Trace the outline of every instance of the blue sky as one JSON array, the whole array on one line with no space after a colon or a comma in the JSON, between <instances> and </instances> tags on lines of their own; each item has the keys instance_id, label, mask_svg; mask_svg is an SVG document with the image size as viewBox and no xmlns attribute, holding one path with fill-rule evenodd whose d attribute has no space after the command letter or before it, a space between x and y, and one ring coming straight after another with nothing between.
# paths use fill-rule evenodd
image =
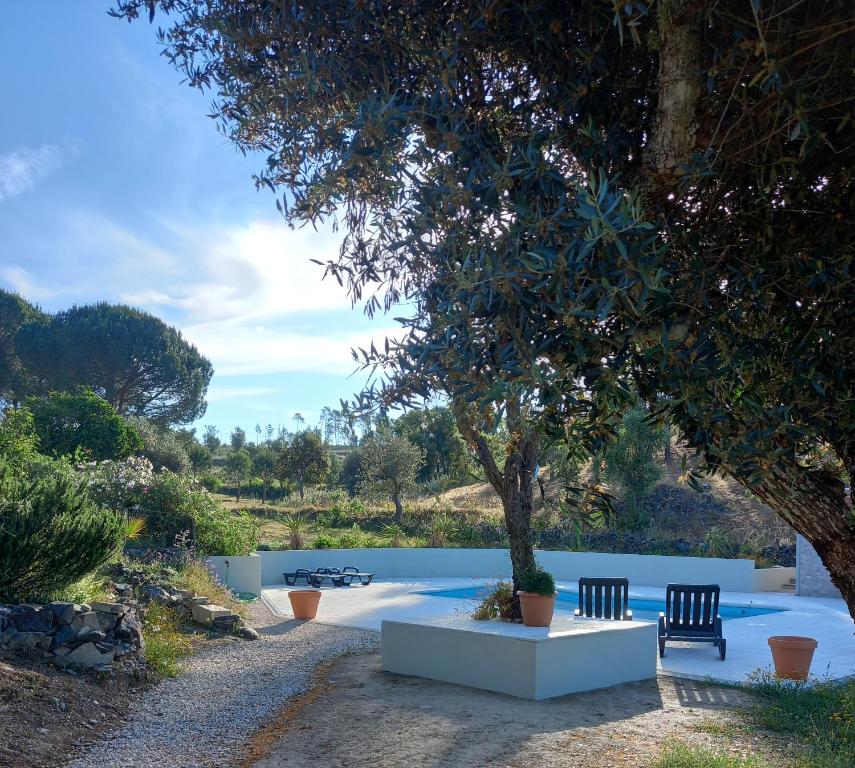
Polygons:
<instances>
[{"instance_id":1,"label":"blue sky","mask_svg":"<svg viewBox=\"0 0 855 768\"><path fill-rule=\"evenodd\" d=\"M209 392L208 411L199 424L215 423L225 435L237 424L252 434L256 423L293 426L291 417L297 410L314 423L324 405L335 407L359 388L365 376L354 373L350 347L380 340L394 328L389 318L370 322L334 281L321 281L322 269L308 261L336 254L339 240L331 231L291 230L277 213L271 192L257 192L250 175L263 166L263 158L242 157L217 131L207 116L211 96L189 89L160 54L153 27L145 23L130 24L107 17L110 0L51 0L4 4L0 40L4 116L0 123L0 287L14 290L49 311L98 300L127 303L152 312L178 328L213 362L216 371Z\"/></svg>"}]
</instances>

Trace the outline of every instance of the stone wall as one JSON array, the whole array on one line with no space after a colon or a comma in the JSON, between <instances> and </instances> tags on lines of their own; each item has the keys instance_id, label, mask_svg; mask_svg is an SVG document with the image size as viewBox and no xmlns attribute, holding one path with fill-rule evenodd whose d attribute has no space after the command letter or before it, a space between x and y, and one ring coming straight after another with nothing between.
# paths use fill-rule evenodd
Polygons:
<instances>
[{"instance_id":1,"label":"stone wall","mask_svg":"<svg viewBox=\"0 0 855 768\"><path fill-rule=\"evenodd\" d=\"M811 544L800 534L797 538L797 557L796 594L802 596L843 598L832 582L829 573Z\"/></svg>"},{"instance_id":2,"label":"stone wall","mask_svg":"<svg viewBox=\"0 0 855 768\"><path fill-rule=\"evenodd\" d=\"M43 606L31 605L0 605L0 650L11 653L21 653L45 659L60 667L77 667L107 671L111 670L115 660L130 670L136 665L138 653L143 647L141 624L131 603L103 603L81 604L62 602L53 602Z\"/></svg>"}]
</instances>

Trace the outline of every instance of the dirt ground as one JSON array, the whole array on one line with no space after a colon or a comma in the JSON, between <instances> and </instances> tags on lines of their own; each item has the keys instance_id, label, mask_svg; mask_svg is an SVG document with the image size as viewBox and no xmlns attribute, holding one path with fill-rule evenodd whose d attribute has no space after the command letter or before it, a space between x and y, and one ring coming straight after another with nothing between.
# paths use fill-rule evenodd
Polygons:
<instances>
[{"instance_id":1,"label":"dirt ground","mask_svg":"<svg viewBox=\"0 0 855 768\"><path fill-rule=\"evenodd\" d=\"M0 660L0 766L19 768L46 768L60 765L81 746L94 741L117 726L127 714L130 699L135 695L136 689L129 689L127 680L115 679L100 680L94 675L71 675L39 662L16 658L12 660Z\"/></svg>"},{"instance_id":2,"label":"dirt ground","mask_svg":"<svg viewBox=\"0 0 855 768\"><path fill-rule=\"evenodd\" d=\"M305 696L288 704L275 720L259 732L248 746L242 768L303 768L321 763L327 768L478 768L485 765L494 768L591 768L644 766L657 756L666 738L674 738L742 757L755 753L769 754L768 744L757 742L757 737L740 732L738 739L731 738L732 709L750 703L745 692L666 677L543 702L534 702L458 686L388 674L381 671L379 654L345 657L319 670L316 686Z\"/></svg>"}]
</instances>

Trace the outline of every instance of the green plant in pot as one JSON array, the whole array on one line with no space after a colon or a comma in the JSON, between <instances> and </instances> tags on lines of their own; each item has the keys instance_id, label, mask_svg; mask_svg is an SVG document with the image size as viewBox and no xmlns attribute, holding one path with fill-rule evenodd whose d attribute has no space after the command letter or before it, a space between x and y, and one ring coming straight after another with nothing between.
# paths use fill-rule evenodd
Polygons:
<instances>
[{"instance_id":1,"label":"green plant in pot","mask_svg":"<svg viewBox=\"0 0 855 768\"><path fill-rule=\"evenodd\" d=\"M551 574L539 568L534 568L524 573L520 580L520 587L517 593L519 598L523 621L526 626L543 627L550 626L553 616L556 597L555 581Z\"/></svg>"}]
</instances>

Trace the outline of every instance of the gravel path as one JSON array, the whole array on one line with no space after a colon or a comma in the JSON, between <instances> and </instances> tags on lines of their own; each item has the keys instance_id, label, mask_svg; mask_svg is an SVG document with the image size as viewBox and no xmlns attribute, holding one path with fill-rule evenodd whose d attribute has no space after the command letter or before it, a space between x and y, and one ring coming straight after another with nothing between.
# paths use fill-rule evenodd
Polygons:
<instances>
[{"instance_id":1,"label":"gravel path","mask_svg":"<svg viewBox=\"0 0 855 768\"><path fill-rule=\"evenodd\" d=\"M380 642L377 633L308 622L304 623L274 617L262 606L255 606L250 622L262 635L258 641L229 641L203 650L186 661L184 671L177 679L164 681L144 694L131 708L128 722L105 740L90 747L70 764L69 768L199 768L228 765L249 736L287 702L288 698L308 690L314 670L320 664L347 653L376 650Z\"/></svg>"}]
</instances>

